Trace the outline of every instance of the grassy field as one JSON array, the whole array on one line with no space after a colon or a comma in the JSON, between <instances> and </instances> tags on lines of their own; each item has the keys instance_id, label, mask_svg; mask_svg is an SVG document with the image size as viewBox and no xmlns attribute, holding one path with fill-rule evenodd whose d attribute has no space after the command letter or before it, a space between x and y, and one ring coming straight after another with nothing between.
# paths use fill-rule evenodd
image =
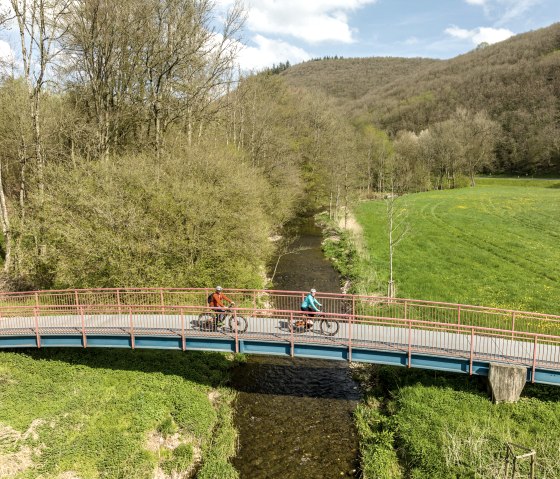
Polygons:
<instances>
[{"instance_id":1,"label":"grassy field","mask_svg":"<svg viewBox=\"0 0 560 479\"><path fill-rule=\"evenodd\" d=\"M402 210L410 229L394 250L394 276L399 297L491 306L556 314L560 313L560 181L546 180L489 179L479 179L477 188L429 192L405 196L396 200L397 207ZM380 292L385 291L388 275L387 216L385 202L364 202L355 209L356 217L363 229L364 243L369 254L368 269L375 271Z\"/></svg>"},{"instance_id":2,"label":"grassy field","mask_svg":"<svg viewBox=\"0 0 560 479\"><path fill-rule=\"evenodd\" d=\"M394 268L398 296L411 298L483 305L560 314L560 180L483 178L478 180L476 188L423 193L400 198L396 201L410 226L409 232L395 250ZM358 407L355 416L360 438L363 474L365 479L466 479L503 477L505 443L511 441L537 450L537 478L560 479L560 388L527 385L519 403L493 405L481 380L466 376L384 367L363 368L360 379L366 388L365 400ZM387 216L384 201L359 204L355 214L363 229L362 244L356 250L362 261L349 261L338 253L356 281L376 285L383 294L388 279ZM529 476L526 462L522 466L521 477Z\"/></svg>"},{"instance_id":3,"label":"grassy field","mask_svg":"<svg viewBox=\"0 0 560 479\"><path fill-rule=\"evenodd\" d=\"M235 394L223 386L233 361L224 355L215 353L190 353L159 351L101 350L31 350L23 352L1 352L0 357L0 478L57 478L55 479L140 478L166 477L186 477L189 470L198 469L198 478L237 478L237 473L227 460L235 454L236 433L233 427L231 404Z\"/></svg>"}]
</instances>

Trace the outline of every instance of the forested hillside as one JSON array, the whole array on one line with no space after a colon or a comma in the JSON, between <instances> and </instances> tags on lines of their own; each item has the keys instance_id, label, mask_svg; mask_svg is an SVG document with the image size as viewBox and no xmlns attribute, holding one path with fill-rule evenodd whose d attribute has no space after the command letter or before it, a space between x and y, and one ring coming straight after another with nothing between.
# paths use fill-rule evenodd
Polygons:
<instances>
[{"instance_id":1,"label":"forested hillside","mask_svg":"<svg viewBox=\"0 0 560 479\"><path fill-rule=\"evenodd\" d=\"M478 48L473 51L449 60L441 61L422 59L380 58L346 59L312 61L289 68L283 74L290 84L307 88L319 88L335 98L350 115L372 123L394 137L398 131L407 130L417 134L436 123L447 120L459 107L477 112L484 111L502 127L503 134L496 148L497 163L495 170L521 173L560 172L560 23L546 28L516 36L497 44Z\"/></svg>"},{"instance_id":2,"label":"forested hillside","mask_svg":"<svg viewBox=\"0 0 560 479\"><path fill-rule=\"evenodd\" d=\"M222 18L212 2L183 0L124 0L116 10L110 2L40 0L30 3L12 1L7 11L0 10L0 29L14 29L22 39L19 63L0 65L0 216L2 229L0 252L3 265L1 289L88 287L192 286L261 287L266 283L265 266L275 248L270 238L300 209L323 203L352 147L352 126L337 114L325 96L291 91L279 77L266 74L239 79L236 61L246 11L238 3Z\"/></svg>"}]
</instances>

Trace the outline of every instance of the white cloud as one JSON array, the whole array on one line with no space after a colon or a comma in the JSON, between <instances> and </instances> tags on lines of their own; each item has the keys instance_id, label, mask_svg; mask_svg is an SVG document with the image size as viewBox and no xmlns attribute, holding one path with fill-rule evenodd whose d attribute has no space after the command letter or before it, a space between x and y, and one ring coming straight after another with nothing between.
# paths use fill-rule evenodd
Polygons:
<instances>
[{"instance_id":1,"label":"white cloud","mask_svg":"<svg viewBox=\"0 0 560 479\"><path fill-rule=\"evenodd\" d=\"M502 25L508 22L513 19L522 15L536 5L543 2L541 0L497 0L498 4L506 10L502 14L497 24Z\"/></svg>"},{"instance_id":2,"label":"white cloud","mask_svg":"<svg viewBox=\"0 0 560 479\"><path fill-rule=\"evenodd\" d=\"M277 35L288 35L305 41L309 43L316 43L330 41L346 43L353 43L353 31L348 22L348 14L357 10L366 5L374 3L378 0L248 0L248 16L247 25L248 29L254 32ZM232 0L219 0L220 5L224 6L231 4Z\"/></svg>"},{"instance_id":3,"label":"white cloud","mask_svg":"<svg viewBox=\"0 0 560 479\"><path fill-rule=\"evenodd\" d=\"M0 40L0 62L6 62L10 63L14 61L15 56L13 51L8 43L2 40Z\"/></svg>"},{"instance_id":4,"label":"white cloud","mask_svg":"<svg viewBox=\"0 0 560 479\"><path fill-rule=\"evenodd\" d=\"M419 43L419 39L417 37L413 36L408 38L403 42L406 45L415 45Z\"/></svg>"},{"instance_id":5,"label":"white cloud","mask_svg":"<svg viewBox=\"0 0 560 479\"><path fill-rule=\"evenodd\" d=\"M536 5L543 3L544 0L465 0L467 4L482 6L486 15L492 18L496 21L496 25L503 25L527 12Z\"/></svg>"},{"instance_id":6,"label":"white cloud","mask_svg":"<svg viewBox=\"0 0 560 479\"><path fill-rule=\"evenodd\" d=\"M513 31L503 28L498 28L480 27L470 30L460 28L456 26L446 28L445 33L453 37L463 40L471 40L476 45L485 42L492 44L502 41L514 35Z\"/></svg>"},{"instance_id":7,"label":"white cloud","mask_svg":"<svg viewBox=\"0 0 560 479\"><path fill-rule=\"evenodd\" d=\"M240 53L238 57L239 64L243 70L260 70L267 67L288 61L293 64L308 60L312 57L304 50L281 40L272 40L261 35L257 35L251 39L257 46L246 46Z\"/></svg>"}]
</instances>

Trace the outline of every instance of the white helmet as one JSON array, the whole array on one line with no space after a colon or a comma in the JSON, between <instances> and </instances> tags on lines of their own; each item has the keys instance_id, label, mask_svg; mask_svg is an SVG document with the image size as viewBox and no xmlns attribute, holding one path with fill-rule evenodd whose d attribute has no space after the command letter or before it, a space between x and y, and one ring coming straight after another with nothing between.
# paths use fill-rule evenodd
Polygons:
<instances>
[{"instance_id":1,"label":"white helmet","mask_svg":"<svg viewBox=\"0 0 560 479\"><path fill-rule=\"evenodd\" d=\"M312 293L316 293L316 289L313 288L309 291Z\"/></svg>"},{"instance_id":2,"label":"white helmet","mask_svg":"<svg viewBox=\"0 0 560 479\"><path fill-rule=\"evenodd\" d=\"M216 286L216 291L222 291L223 288L220 286Z\"/></svg>"}]
</instances>

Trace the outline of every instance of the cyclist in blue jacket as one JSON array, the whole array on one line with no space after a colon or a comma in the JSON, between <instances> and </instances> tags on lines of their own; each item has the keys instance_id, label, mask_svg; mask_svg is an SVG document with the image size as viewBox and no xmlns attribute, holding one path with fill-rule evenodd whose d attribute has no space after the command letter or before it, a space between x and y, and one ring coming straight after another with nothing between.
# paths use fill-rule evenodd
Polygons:
<instances>
[{"instance_id":1,"label":"cyclist in blue jacket","mask_svg":"<svg viewBox=\"0 0 560 479\"><path fill-rule=\"evenodd\" d=\"M316 291L315 289L311 289L304 299L301 305L301 311L303 311L310 315L311 315L320 311L319 307L322 307L322 305L315 297ZM306 325L307 328L311 328L313 325L313 321L310 319L308 319Z\"/></svg>"}]
</instances>

